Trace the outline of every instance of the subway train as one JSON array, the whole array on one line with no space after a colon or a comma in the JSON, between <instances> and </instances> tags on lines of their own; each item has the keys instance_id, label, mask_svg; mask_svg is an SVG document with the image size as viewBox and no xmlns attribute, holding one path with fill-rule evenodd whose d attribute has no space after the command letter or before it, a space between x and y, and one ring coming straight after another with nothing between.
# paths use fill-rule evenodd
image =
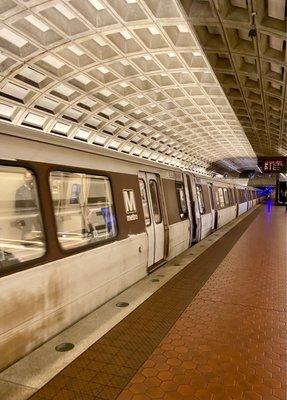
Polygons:
<instances>
[{"instance_id":1,"label":"subway train","mask_svg":"<svg viewBox=\"0 0 287 400\"><path fill-rule=\"evenodd\" d=\"M5 368L44 342L115 296L169 260L176 256L260 202L260 195L256 189L232 184L138 158L134 158L74 141L51 136L49 145L35 132L28 137L25 132L18 135L8 134L1 135L0 159L0 297L1 301L0 316L0 370Z\"/></svg>"}]
</instances>

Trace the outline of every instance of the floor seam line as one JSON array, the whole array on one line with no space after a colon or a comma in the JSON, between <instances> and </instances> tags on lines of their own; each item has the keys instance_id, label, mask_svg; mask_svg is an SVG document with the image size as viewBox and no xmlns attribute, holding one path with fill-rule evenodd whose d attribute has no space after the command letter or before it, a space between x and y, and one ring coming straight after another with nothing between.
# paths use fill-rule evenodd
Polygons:
<instances>
[{"instance_id":1,"label":"floor seam line","mask_svg":"<svg viewBox=\"0 0 287 400\"><path fill-rule=\"evenodd\" d=\"M240 306L248 308L252 308L257 309L268 311L274 311L282 313L287 313L287 310L281 310L272 308L258 307L259 306L246 305L239 303L234 303L224 302L220 300L218 300L208 299L200 296L196 298L202 300L209 302L218 303L229 305Z\"/></svg>"},{"instance_id":2,"label":"floor seam line","mask_svg":"<svg viewBox=\"0 0 287 400\"><path fill-rule=\"evenodd\" d=\"M29 389L36 390L36 391L40 389L39 388L26 385L21 384L17 382L14 382L10 380L8 380L1 378L0 381L0 383L3 382L11 384L25 388Z\"/></svg>"}]
</instances>

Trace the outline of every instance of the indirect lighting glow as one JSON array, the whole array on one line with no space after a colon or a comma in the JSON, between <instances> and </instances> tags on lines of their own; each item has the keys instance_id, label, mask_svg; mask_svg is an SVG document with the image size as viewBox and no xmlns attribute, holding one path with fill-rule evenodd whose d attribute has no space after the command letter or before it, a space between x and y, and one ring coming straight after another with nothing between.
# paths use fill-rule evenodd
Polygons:
<instances>
[{"instance_id":1,"label":"indirect lighting glow","mask_svg":"<svg viewBox=\"0 0 287 400\"><path fill-rule=\"evenodd\" d=\"M94 142L92 143L103 145L105 142L107 138L106 136L100 135L96 135L94 139Z\"/></svg>"},{"instance_id":2,"label":"indirect lighting glow","mask_svg":"<svg viewBox=\"0 0 287 400\"><path fill-rule=\"evenodd\" d=\"M42 32L46 32L51 29L44 23L40 20L34 16L32 15L30 15L24 18L24 19L34 26L38 29L42 31Z\"/></svg>"},{"instance_id":3,"label":"indirect lighting glow","mask_svg":"<svg viewBox=\"0 0 287 400\"><path fill-rule=\"evenodd\" d=\"M121 82L119 85L123 88L126 88L130 86L125 82Z\"/></svg>"},{"instance_id":4,"label":"indirect lighting glow","mask_svg":"<svg viewBox=\"0 0 287 400\"><path fill-rule=\"evenodd\" d=\"M124 144L123 150L124 152L129 153L132 148L132 146L128 144L126 144L125 146Z\"/></svg>"},{"instance_id":5,"label":"indirect lighting glow","mask_svg":"<svg viewBox=\"0 0 287 400\"><path fill-rule=\"evenodd\" d=\"M97 11L100 11L104 9L105 8L99 0L89 0L89 1Z\"/></svg>"},{"instance_id":6,"label":"indirect lighting glow","mask_svg":"<svg viewBox=\"0 0 287 400\"><path fill-rule=\"evenodd\" d=\"M184 33L188 33L189 31L189 29L187 25L185 24L180 24L182 25L178 25L178 28L179 32Z\"/></svg>"},{"instance_id":7,"label":"indirect lighting glow","mask_svg":"<svg viewBox=\"0 0 287 400\"><path fill-rule=\"evenodd\" d=\"M99 66L98 68L97 66L98 71L99 71L104 74L106 74L110 72L107 68L103 66Z\"/></svg>"},{"instance_id":8,"label":"indirect lighting glow","mask_svg":"<svg viewBox=\"0 0 287 400\"><path fill-rule=\"evenodd\" d=\"M127 40L131 39L132 37L132 36L130 32L126 30L124 30L119 33Z\"/></svg>"},{"instance_id":9,"label":"indirect lighting glow","mask_svg":"<svg viewBox=\"0 0 287 400\"><path fill-rule=\"evenodd\" d=\"M83 84L86 85L90 83L91 81L87 76L83 75L79 75L76 77L76 81L77 80Z\"/></svg>"},{"instance_id":10,"label":"indirect lighting glow","mask_svg":"<svg viewBox=\"0 0 287 400\"><path fill-rule=\"evenodd\" d=\"M159 35L160 33L157 27L153 26L149 27L148 28L149 32L153 35Z\"/></svg>"},{"instance_id":11,"label":"indirect lighting glow","mask_svg":"<svg viewBox=\"0 0 287 400\"><path fill-rule=\"evenodd\" d=\"M46 118L32 113L28 113L25 119L25 122L35 126L42 127L46 119Z\"/></svg>"},{"instance_id":12,"label":"indirect lighting glow","mask_svg":"<svg viewBox=\"0 0 287 400\"><path fill-rule=\"evenodd\" d=\"M87 140L90 134L90 132L80 129L81 130L78 130L75 136L75 138L85 140Z\"/></svg>"},{"instance_id":13,"label":"indirect lighting glow","mask_svg":"<svg viewBox=\"0 0 287 400\"><path fill-rule=\"evenodd\" d=\"M93 40L97 42L95 43L97 43L102 47L106 45L106 41L100 36L99 35L94 37L93 36Z\"/></svg>"},{"instance_id":14,"label":"indirect lighting glow","mask_svg":"<svg viewBox=\"0 0 287 400\"><path fill-rule=\"evenodd\" d=\"M60 3L54 6L64 17L70 20L76 19L75 18L75 16L64 4Z\"/></svg>"},{"instance_id":15,"label":"indirect lighting glow","mask_svg":"<svg viewBox=\"0 0 287 400\"><path fill-rule=\"evenodd\" d=\"M134 149L132 154L138 156L139 156L142 151L142 149L138 148L136 148Z\"/></svg>"},{"instance_id":16,"label":"indirect lighting glow","mask_svg":"<svg viewBox=\"0 0 287 400\"><path fill-rule=\"evenodd\" d=\"M68 130L69 132L70 126L70 125L63 124L63 123L58 122L54 125L53 130L61 133L67 134Z\"/></svg>"},{"instance_id":17,"label":"indirect lighting glow","mask_svg":"<svg viewBox=\"0 0 287 400\"><path fill-rule=\"evenodd\" d=\"M0 30L0 37L9 42L10 43L12 43L19 48L20 48L28 44L28 41L15 33L12 31L5 28L4 28Z\"/></svg>"},{"instance_id":18,"label":"indirect lighting glow","mask_svg":"<svg viewBox=\"0 0 287 400\"><path fill-rule=\"evenodd\" d=\"M15 107L9 106L4 104L0 104L0 116L9 117L11 117L15 109Z\"/></svg>"},{"instance_id":19,"label":"indirect lighting glow","mask_svg":"<svg viewBox=\"0 0 287 400\"><path fill-rule=\"evenodd\" d=\"M45 63L46 63L56 68L57 69L59 69L65 66L65 65L62 61L50 54L49 54L42 59Z\"/></svg>"},{"instance_id":20,"label":"indirect lighting glow","mask_svg":"<svg viewBox=\"0 0 287 400\"><path fill-rule=\"evenodd\" d=\"M130 104L125 100L123 100L118 103L123 107L125 107Z\"/></svg>"},{"instance_id":21,"label":"indirect lighting glow","mask_svg":"<svg viewBox=\"0 0 287 400\"><path fill-rule=\"evenodd\" d=\"M82 49L75 45L72 45L68 47L68 49L78 56L81 56L85 54L85 53Z\"/></svg>"},{"instance_id":22,"label":"indirect lighting glow","mask_svg":"<svg viewBox=\"0 0 287 400\"><path fill-rule=\"evenodd\" d=\"M108 97L112 95L113 93L107 89L102 89L99 93L106 97Z\"/></svg>"},{"instance_id":23,"label":"indirect lighting glow","mask_svg":"<svg viewBox=\"0 0 287 400\"><path fill-rule=\"evenodd\" d=\"M74 90L67 86L63 84L61 84L57 86L56 90L57 92L62 94L68 96L72 95L74 92Z\"/></svg>"},{"instance_id":24,"label":"indirect lighting glow","mask_svg":"<svg viewBox=\"0 0 287 400\"><path fill-rule=\"evenodd\" d=\"M109 147L113 148L114 149L118 149L119 145L120 147L121 142L114 140L112 140L109 145Z\"/></svg>"}]
</instances>

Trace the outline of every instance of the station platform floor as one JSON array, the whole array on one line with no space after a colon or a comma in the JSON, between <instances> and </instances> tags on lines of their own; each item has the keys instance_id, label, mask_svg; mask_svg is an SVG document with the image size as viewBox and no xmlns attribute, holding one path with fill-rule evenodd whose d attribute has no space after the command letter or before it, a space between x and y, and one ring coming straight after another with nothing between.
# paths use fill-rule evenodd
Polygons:
<instances>
[{"instance_id":1,"label":"station platform floor","mask_svg":"<svg viewBox=\"0 0 287 400\"><path fill-rule=\"evenodd\" d=\"M211 245L126 317L98 340L32 396L30 400L148 400L153 399L176 400L226 400L230 399L253 400L287 400L286 388L287 376L286 368L287 350L286 308L287 304L286 285L287 259L287 213L283 207L276 207L270 202L257 208ZM164 266L154 276L160 277L165 271Z\"/></svg>"}]
</instances>

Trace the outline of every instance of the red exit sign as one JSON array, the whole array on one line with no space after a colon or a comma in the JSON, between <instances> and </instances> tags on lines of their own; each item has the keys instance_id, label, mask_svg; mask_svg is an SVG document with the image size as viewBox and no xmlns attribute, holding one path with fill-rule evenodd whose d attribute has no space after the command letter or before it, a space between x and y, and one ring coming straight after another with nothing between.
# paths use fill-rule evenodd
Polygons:
<instances>
[{"instance_id":1,"label":"red exit sign","mask_svg":"<svg viewBox=\"0 0 287 400\"><path fill-rule=\"evenodd\" d=\"M276 159L262 159L261 162L261 166L262 172L276 173L285 172L286 168L286 159L284 158Z\"/></svg>"}]
</instances>

